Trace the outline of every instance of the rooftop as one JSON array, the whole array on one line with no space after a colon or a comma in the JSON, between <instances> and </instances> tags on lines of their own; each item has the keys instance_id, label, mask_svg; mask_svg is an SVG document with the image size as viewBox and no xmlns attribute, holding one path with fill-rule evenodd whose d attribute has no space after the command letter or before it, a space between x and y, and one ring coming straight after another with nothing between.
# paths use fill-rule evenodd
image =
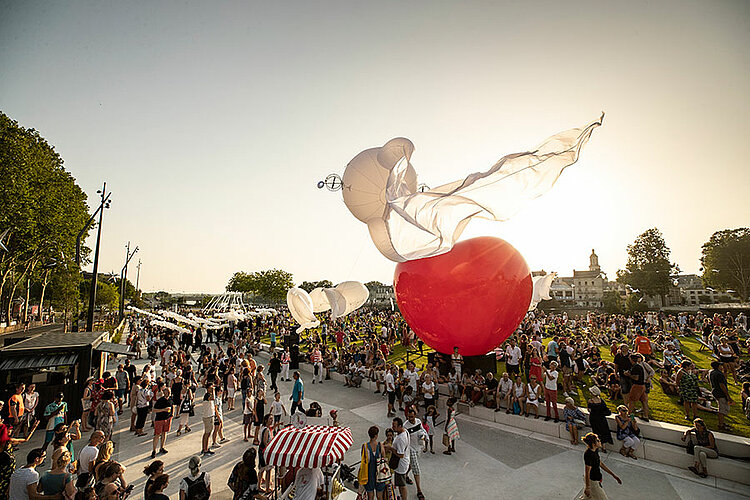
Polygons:
<instances>
[{"instance_id":1,"label":"rooftop","mask_svg":"<svg viewBox=\"0 0 750 500\"><path fill-rule=\"evenodd\" d=\"M109 332L62 333L64 332L50 332L39 334L26 340L13 344L4 348L0 351L9 353L18 351L42 349L54 349L80 347L91 345L97 345L104 340Z\"/></svg>"}]
</instances>

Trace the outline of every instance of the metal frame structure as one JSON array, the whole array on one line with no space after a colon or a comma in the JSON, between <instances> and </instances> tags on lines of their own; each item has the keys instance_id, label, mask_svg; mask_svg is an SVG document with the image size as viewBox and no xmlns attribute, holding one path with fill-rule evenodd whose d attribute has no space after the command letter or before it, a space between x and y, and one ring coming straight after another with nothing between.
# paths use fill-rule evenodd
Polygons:
<instances>
[{"instance_id":1,"label":"metal frame structure","mask_svg":"<svg viewBox=\"0 0 750 500\"><path fill-rule=\"evenodd\" d=\"M231 292L227 291L220 295L215 295L202 310L203 314L218 312L226 312L234 310L244 313L248 312L247 306L245 305L242 292Z\"/></svg>"}]
</instances>

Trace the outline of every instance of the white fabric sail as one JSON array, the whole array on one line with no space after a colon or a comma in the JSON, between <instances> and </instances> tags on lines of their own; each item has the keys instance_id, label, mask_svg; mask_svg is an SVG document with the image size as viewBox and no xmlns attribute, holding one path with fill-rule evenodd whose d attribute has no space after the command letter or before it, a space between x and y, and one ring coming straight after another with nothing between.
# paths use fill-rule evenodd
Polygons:
<instances>
[{"instance_id":1,"label":"white fabric sail","mask_svg":"<svg viewBox=\"0 0 750 500\"><path fill-rule=\"evenodd\" d=\"M310 292L310 296L313 303L313 311L317 313L327 311L331 309L330 303L324 292L324 288L320 287L317 287Z\"/></svg>"},{"instance_id":2,"label":"white fabric sail","mask_svg":"<svg viewBox=\"0 0 750 500\"><path fill-rule=\"evenodd\" d=\"M365 150L354 157L347 167L342 178L344 203L355 217L367 224L372 240L380 252L390 260L400 262L438 255L450 251L470 220L474 218L502 221L511 217L528 201L542 195L552 187L564 169L577 161L581 149L587 142L594 129L601 125L604 114L600 118L584 127L561 132L549 138L535 150L506 155L487 171L473 173L462 179L422 192L417 191L416 173L410 161L414 146L408 139L399 138L389 141L382 147Z\"/></svg>"},{"instance_id":3,"label":"white fabric sail","mask_svg":"<svg viewBox=\"0 0 750 500\"><path fill-rule=\"evenodd\" d=\"M557 275L556 273L550 273L545 275L532 277L533 288L531 301L529 306L528 311L533 311L542 300L549 300L553 297L550 296L550 288Z\"/></svg>"},{"instance_id":4,"label":"white fabric sail","mask_svg":"<svg viewBox=\"0 0 750 500\"><path fill-rule=\"evenodd\" d=\"M334 288L345 298L346 304L346 308L341 316L344 316L352 312L362 306L366 302L369 297L369 290L361 283L357 281L347 281L339 284Z\"/></svg>"},{"instance_id":5,"label":"white fabric sail","mask_svg":"<svg viewBox=\"0 0 750 500\"><path fill-rule=\"evenodd\" d=\"M296 330L298 334L309 328L314 328L320 325L320 323L315 316L313 312L313 304L309 294L305 290L295 287L289 290L287 294L287 305L292 316L300 325Z\"/></svg>"}]
</instances>

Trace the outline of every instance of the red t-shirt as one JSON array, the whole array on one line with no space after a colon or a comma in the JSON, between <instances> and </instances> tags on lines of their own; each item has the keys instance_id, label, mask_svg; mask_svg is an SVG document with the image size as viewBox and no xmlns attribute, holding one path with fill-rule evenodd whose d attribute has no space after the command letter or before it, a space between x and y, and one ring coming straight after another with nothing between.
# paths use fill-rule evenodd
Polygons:
<instances>
[{"instance_id":1,"label":"red t-shirt","mask_svg":"<svg viewBox=\"0 0 750 500\"><path fill-rule=\"evenodd\" d=\"M639 336L635 338L636 351L641 354L652 354L652 348L649 339L643 336Z\"/></svg>"},{"instance_id":2,"label":"red t-shirt","mask_svg":"<svg viewBox=\"0 0 750 500\"><path fill-rule=\"evenodd\" d=\"M336 340L337 344L342 344L343 342L344 335L343 331L337 331L336 334Z\"/></svg>"}]
</instances>

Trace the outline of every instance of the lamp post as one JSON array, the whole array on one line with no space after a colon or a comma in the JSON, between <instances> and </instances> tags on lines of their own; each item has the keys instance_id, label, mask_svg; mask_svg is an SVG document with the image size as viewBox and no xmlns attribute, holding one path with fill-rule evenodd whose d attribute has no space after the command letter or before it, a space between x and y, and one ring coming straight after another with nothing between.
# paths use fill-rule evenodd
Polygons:
<instances>
[{"instance_id":1,"label":"lamp post","mask_svg":"<svg viewBox=\"0 0 750 500\"><path fill-rule=\"evenodd\" d=\"M136 286L136 294L139 290L139 279L141 264L141 260L139 259L137 266Z\"/></svg>"},{"instance_id":2,"label":"lamp post","mask_svg":"<svg viewBox=\"0 0 750 500\"><path fill-rule=\"evenodd\" d=\"M80 265L80 240L82 235L98 213L99 219L97 230L97 239L95 249L95 255L93 265L92 278L87 315L86 331L90 332L93 331L94 315L98 274L98 265L100 244L101 230L104 208L109 208L109 194L106 193L106 181L102 189L97 191L100 196L101 201L98 207L84 228L79 234L77 245L76 260Z\"/></svg>"},{"instance_id":3,"label":"lamp post","mask_svg":"<svg viewBox=\"0 0 750 500\"><path fill-rule=\"evenodd\" d=\"M127 275L128 265L133 256L138 252L139 248L136 245L136 247L131 254L130 249L130 242L128 242L126 246L126 258L125 263L121 271L120 299L119 316L119 320L122 321L124 314L124 309L126 286Z\"/></svg>"}]
</instances>

